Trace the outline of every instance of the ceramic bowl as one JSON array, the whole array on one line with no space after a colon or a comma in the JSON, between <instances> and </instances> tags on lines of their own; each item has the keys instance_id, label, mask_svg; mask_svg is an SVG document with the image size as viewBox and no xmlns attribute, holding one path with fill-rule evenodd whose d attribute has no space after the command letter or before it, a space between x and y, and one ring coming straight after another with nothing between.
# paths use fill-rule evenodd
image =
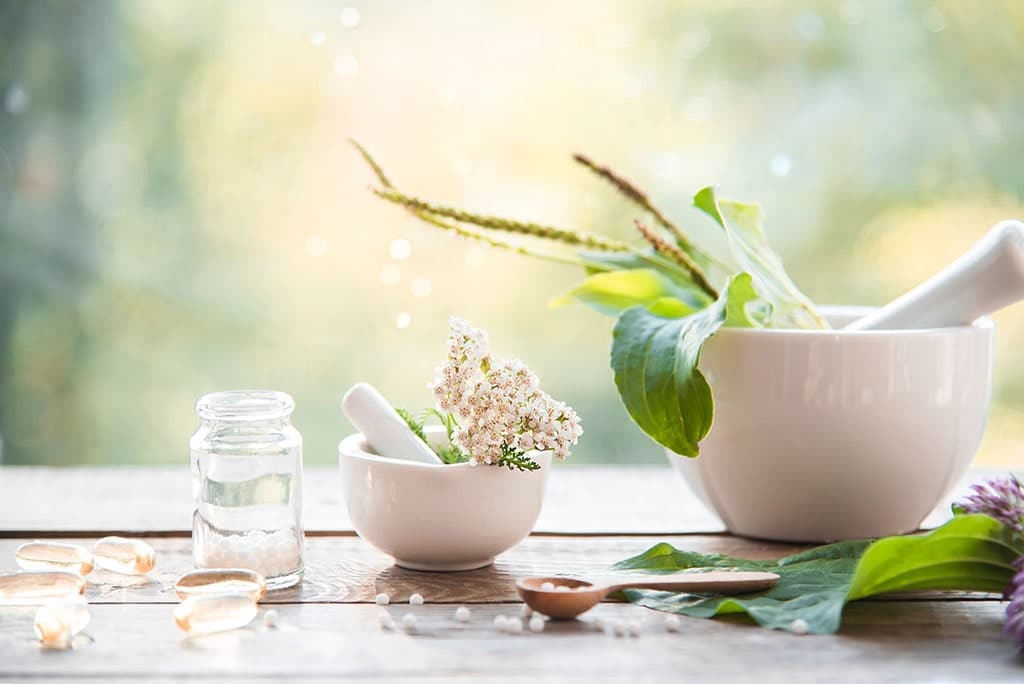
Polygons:
<instances>
[{"instance_id":1,"label":"ceramic bowl","mask_svg":"<svg viewBox=\"0 0 1024 684\"><path fill-rule=\"evenodd\" d=\"M750 537L799 542L815 542L884 536L914 531L965 472L977 449L985 427L991 391L993 324L981 318L972 325L939 329L875 331L815 331L723 328L705 345L699 366L711 386L715 401L715 421L695 460L668 453L669 460L703 502L717 512L731 532ZM871 310L863 308L837 307L823 310L837 329Z\"/></svg>"},{"instance_id":2,"label":"ceramic bowl","mask_svg":"<svg viewBox=\"0 0 1024 684\"><path fill-rule=\"evenodd\" d=\"M339 444L339 461L343 493L354 530L370 544L393 557L399 566L418 570L445 571L471 570L492 564L495 556L515 546L530 533L540 513L551 465L550 452L529 454L542 466L538 471L522 472L493 466L435 465L378 456L368 450L364 436L356 433ZM427 435L434 445L445 440L444 429L427 427Z\"/></svg>"}]
</instances>

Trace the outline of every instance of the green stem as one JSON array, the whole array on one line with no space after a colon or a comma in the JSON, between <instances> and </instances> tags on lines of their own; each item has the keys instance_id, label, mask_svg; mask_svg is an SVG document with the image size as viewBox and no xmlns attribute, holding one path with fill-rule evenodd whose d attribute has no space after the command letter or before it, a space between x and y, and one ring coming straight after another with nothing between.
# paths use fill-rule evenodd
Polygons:
<instances>
[{"instance_id":1,"label":"green stem","mask_svg":"<svg viewBox=\"0 0 1024 684\"><path fill-rule=\"evenodd\" d=\"M382 186L386 188L393 188L394 186L382 168L370 154L365 147L354 138L349 137L348 140L359 153L367 164L370 166Z\"/></svg>"},{"instance_id":2,"label":"green stem","mask_svg":"<svg viewBox=\"0 0 1024 684\"><path fill-rule=\"evenodd\" d=\"M489 229L515 233L537 238L550 240L573 246L602 251L630 251L630 245L606 237L529 222L518 221L496 216L478 214L451 207L431 203L416 197L406 195L391 188L373 190L381 198L400 205L414 212L422 212Z\"/></svg>"},{"instance_id":3,"label":"green stem","mask_svg":"<svg viewBox=\"0 0 1024 684\"><path fill-rule=\"evenodd\" d=\"M565 255L536 249L525 245L520 245L489 236L453 223L446 222L426 212L409 207L405 207L411 214L424 222L444 230L452 232L465 238L482 242L490 246L515 252L526 256L560 264L583 268L587 267L586 263L580 259ZM353 138L349 137L349 141L373 171L380 184L387 190L394 190L395 186L381 166L373 157L363 145Z\"/></svg>"},{"instance_id":4,"label":"green stem","mask_svg":"<svg viewBox=\"0 0 1024 684\"><path fill-rule=\"evenodd\" d=\"M490 246L514 252L522 255L555 263L582 268L588 267L587 263L580 259L567 255L534 248L530 246L508 242L464 227L457 224L444 221L429 213L410 209L409 211L417 218L426 223L468 239L479 241Z\"/></svg>"},{"instance_id":5,"label":"green stem","mask_svg":"<svg viewBox=\"0 0 1024 684\"><path fill-rule=\"evenodd\" d=\"M657 208L646 194L634 184L608 166L598 164L585 155L577 153L573 155L573 159L593 173L610 184L623 196L651 215L660 226L671 233L678 247L694 260L728 272L728 267L710 254L700 249L685 233L680 227Z\"/></svg>"},{"instance_id":6,"label":"green stem","mask_svg":"<svg viewBox=\"0 0 1024 684\"><path fill-rule=\"evenodd\" d=\"M703 271L690 256L680 248L667 242L651 231L643 222L636 220L635 224L640 233L652 246L657 253L661 254L674 261L686 269L693 280L698 286L714 299L717 299L718 295L716 288L712 285Z\"/></svg>"}]
</instances>

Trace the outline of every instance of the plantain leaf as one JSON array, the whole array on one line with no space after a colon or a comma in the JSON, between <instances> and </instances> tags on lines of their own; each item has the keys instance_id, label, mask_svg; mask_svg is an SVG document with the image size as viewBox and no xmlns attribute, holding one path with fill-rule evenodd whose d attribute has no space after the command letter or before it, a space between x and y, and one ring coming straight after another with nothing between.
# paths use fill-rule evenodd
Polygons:
<instances>
[{"instance_id":1,"label":"plantain leaf","mask_svg":"<svg viewBox=\"0 0 1024 684\"><path fill-rule=\"evenodd\" d=\"M980 515L961 515L927 535L884 538L877 541L850 541L824 546L775 561L751 560L681 551L664 542L614 566L620 570L676 571L688 569L729 567L775 572L781 579L771 590L750 595L729 597L626 589L626 599L650 608L704 618L733 613L745 613L764 628L777 629L822 634L837 632L846 602L890 592L932 590L1003 592L1014 576L1013 561L1024 553L1024 543L1017 534L991 517Z\"/></svg>"},{"instance_id":2,"label":"plantain leaf","mask_svg":"<svg viewBox=\"0 0 1024 684\"><path fill-rule=\"evenodd\" d=\"M810 299L799 290L786 273L780 256L770 248L762 227L763 219L761 210L758 205L717 198L713 187L709 186L697 191L692 204L717 222L725 231L732 254L743 269L752 275L758 290L767 302L771 304L779 318L776 327L829 328L828 324L817 312Z\"/></svg>"},{"instance_id":3,"label":"plantain leaf","mask_svg":"<svg viewBox=\"0 0 1024 684\"><path fill-rule=\"evenodd\" d=\"M712 298L692 280L692 275L676 263L654 252L640 250L625 252L602 252L590 250L584 250L577 253L585 265L585 271L589 275L619 270L651 269L655 271L677 287L685 295L680 298L694 309L701 308L712 302Z\"/></svg>"},{"instance_id":4,"label":"plantain leaf","mask_svg":"<svg viewBox=\"0 0 1024 684\"><path fill-rule=\"evenodd\" d=\"M591 275L579 285L567 293L551 302L551 307L560 307L575 301L581 302L603 314L617 316L627 309L638 305L643 306L667 318L676 318L692 314L701 305L685 303L688 298L692 303L691 290L681 287L654 270L645 268L604 272Z\"/></svg>"},{"instance_id":5,"label":"plantain leaf","mask_svg":"<svg viewBox=\"0 0 1024 684\"><path fill-rule=\"evenodd\" d=\"M760 323L751 315L747 305L758 299L750 275L742 272L732 277L717 300L703 309L683 318L670 318L658 315L641 306L630 308L621 315L613 331L611 363L620 397L633 420L654 440L679 454L693 457L699 454L698 442L707 434L713 419L713 402L710 388L697 367L702 346L727 320L733 325L756 326Z\"/></svg>"}]
</instances>

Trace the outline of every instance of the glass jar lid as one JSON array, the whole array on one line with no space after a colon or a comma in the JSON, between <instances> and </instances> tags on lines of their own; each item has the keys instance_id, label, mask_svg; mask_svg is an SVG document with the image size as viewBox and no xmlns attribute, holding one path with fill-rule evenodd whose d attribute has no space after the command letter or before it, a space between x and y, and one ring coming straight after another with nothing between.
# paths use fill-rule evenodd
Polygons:
<instances>
[{"instance_id":1,"label":"glass jar lid","mask_svg":"<svg viewBox=\"0 0 1024 684\"><path fill-rule=\"evenodd\" d=\"M211 393L203 396L196 403L195 410L201 419L234 422L243 422L282 419L291 414L295 406L293 398L287 393L269 390L231 390Z\"/></svg>"}]
</instances>

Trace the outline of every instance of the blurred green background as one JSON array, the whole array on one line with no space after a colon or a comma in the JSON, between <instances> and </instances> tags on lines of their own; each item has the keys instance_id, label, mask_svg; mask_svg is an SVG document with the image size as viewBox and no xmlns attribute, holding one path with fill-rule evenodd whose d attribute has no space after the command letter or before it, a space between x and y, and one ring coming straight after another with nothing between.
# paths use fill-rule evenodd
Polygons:
<instances>
[{"instance_id":1,"label":"blurred green background","mask_svg":"<svg viewBox=\"0 0 1024 684\"><path fill-rule=\"evenodd\" d=\"M579 409L586 429L574 462L659 462L664 458L621 409L606 362L611 321L581 308L548 309L547 301L579 279L575 271L468 244L436 233L368 193L373 178L344 140L353 133L370 146L405 190L452 204L632 238L632 209L569 160L581 150L632 178L693 233L711 229L688 205L693 190L715 182L726 195L763 203L770 233L796 281L819 303L883 303L946 264L999 219L1024 216L1024 49L1024 3L1013 1L912 0L615 2L317 1L136 0L83 2L2 0L0 4L0 424L4 463L184 463L198 395L218 389L265 386L294 394L307 463L332 463L337 441L351 430L337 408L341 394L353 381L370 380L399 405L420 408L431 401L426 385L443 356L446 318L456 313L489 330L497 353L519 356L539 372L548 391ZM997 399L978 463L1009 466L1024 460L1024 304L998 315Z\"/></svg>"}]
</instances>

